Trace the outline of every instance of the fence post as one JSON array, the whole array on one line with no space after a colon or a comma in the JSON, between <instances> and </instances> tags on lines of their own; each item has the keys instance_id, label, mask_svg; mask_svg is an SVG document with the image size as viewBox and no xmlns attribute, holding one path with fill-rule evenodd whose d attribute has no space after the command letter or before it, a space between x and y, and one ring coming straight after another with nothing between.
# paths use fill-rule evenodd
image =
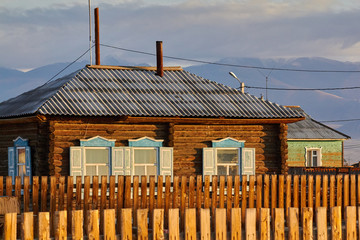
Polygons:
<instances>
[{"instance_id":1,"label":"fence post","mask_svg":"<svg viewBox=\"0 0 360 240\"><path fill-rule=\"evenodd\" d=\"M16 239L17 233L17 213L6 213L5 215L4 232L4 239Z\"/></svg>"},{"instance_id":2,"label":"fence post","mask_svg":"<svg viewBox=\"0 0 360 240\"><path fill-rule=\"evenodd\" d=\"M164 210L162 209L156 209L154 210L153 219L153 239L156 240L164 239Z\"/></svg>"},{"instance_id":3,"label":"fence post","mask_svg":"<svg viewBox=\"0 0 360 240\"><path fill-rule=\"evenodd\" d=\"M89 210L87 216L84 216L88 218L86 228L86 233L88 237L88 239L97 240L99 240L99 210L95 209L97 210ZM131 220L130 223L131 225Z\"/></svg>"},{"instance_id":4,"label":"fence post","mask_svg":"<svg viewBox=\"0 0 360 240\"><path fill-rule=\"evenodd\" d=\"M231 213L231 239L234 240L240 240L242 236L242 230L241 213L241 208L232 208Z\"/></svg>"},{"instance_id":5,"label":"fence post","mask_svg":"<svg viewBox=\"0 0 360 240\"><path fill-rule=\"evenodd\" d=\"M70 230L73 239L83 239L83 225L84 217L83 210L76 210L72 212L71 223L72 221L72 229ZM69 213L69 219L71 215ZM88 224L84 225L87 226L87 225ZM85 219L87 219L86 217Z\"/></svg>"},{"instance_id":6,"label":"fence post","mask_svg":"<svg viewBox=\"0 0 360 240\"><path fill-rule=\"evenodd\" d=\"M136 213L137 215L137 239L148 239L148 209L138 209Z\"/></svg>"},{"instance_id":7,"label":"fence post","mask_svg":"<svg viewBox=\"0 0 360 240\"><path fill-rule=\"evenodd\" d=\"M103 212L103 218L104 220L103 225L104 239L110 240L114 240L116 239L115 224L115 209L104 209Z\"/></svg>"},{"instance_id":8,"label":"fence post","mask_svg":"<svg viewBox=\"0 0 360 240\"><path fill-rule=\"evenodd\" d=\"M216 224L215 235L217 240L226 240L227 236L226 222L227 216L226 217L227 210L224 208L217 208L215 212Z\"/></svg>"},{"instance_id":9,"label":"fence post","mask_svg":"<svg viewBox=\"0 0 360 240\"><path fill-rule=\"evenodd\" d=\"M122 209L121 210L121 239L131 240L132 238L132 209L130 208L124 208Z\"/></svg>"},{"instance_id":10,"label":"fence post","mask_svg":"<svg viewBox=\"0 0 360 240\"><path fill-rule=\"evenodd\" d=\"M284 220L285 218L284 213L284 209L282 208L276 208L274 211L275 216L274 217L274 239L279 240L285 240L285 231Z\"/></svg>"},{"instance_id":11,"label":"fence post","mask_svg":"<svg viewBox=\"0 0 360 240\"><path fill-rule=\"evenodd\" d=\"M38 219L38 236L39 240L48 240L50 237L50 219L49 212L39 212Z\"/></svg>"},{"instance_id":12,"label":"fence post","mask_svg":"<svg viewBox=\"0 0 360 240\"><path fill-rule=\"evenodd\" d=\"M256 209L252 208L248 208L246 209L245 226L245 239L248 240L255 240L257 239L256 232Z\"/></svg>"},{"instance_id":13,"label":"fence post","mask_svg":"<svg viewBox=\"0 0 360 240\"><path fill-rule=\"evenodd\" d=\"M289 234L288 239L291 240L298 240L299 238L299 209L297 208L290 208L289 211Z\"/></svg>"},{"instance_id":14,"label":"fence post","mask_svg":"<svg viewBox=\"0 0 360 240\"><path fill-rule=\"evenodd\" d=\"M65 211L56 211L54 214L54 233L55 239L66 239L67 237L67 212Z\"/></svg>"},{"instance_id":15,"label":"fence post","mask_svg":"<svg viewBox=\"0 0 360 240\"><path fill-rule=\"evenodd\" d=\"M196 209L192 208L185 210L185 227L184 232L185 236L185 240L196 239Z\"/></svg>"},{"instance_id":16,"label":"fence post","mask_svg":"<svg viewBox=\"0 0 360 240\"><path fill-rule=\"evenodd\" d=\"M342 233L341 216L341 206L331 207L331 227L332 239L342 239Z\"/></svg>"},{"instance_id":17,"label":"fence post","mask_svg":"<svg viewBox=\"0 0 360 240\"><path fill-rule=\"evenodd\" d=\"M22 239L33 239L34 237L34 223L33 218L34 220L33 213L34 212L26 212L22 214Z\"/></svg>"},{"instance_id":18,"label":"fence post","mask_svg":"<svg viewBox=\"0 0 360 240\"><path fill-rule=\"evenodd\" d=\"M169 233L169 239L172 240L176 240L180 239L179 226L179 209L169 209L169 221L168 225Z\"/></svg>"},{"instance_id":19,"label":"fence post","mask_svg":"<svg viewBox=\"0 0 360 240\"><path fill-rule=\"evenodd\" d=\"M327 207L320 207L316 209L316 216L317 234L317 239L320 240L326 240L328 239L327 235Z\"/></svg>"},{"instance_id":20,"label":"fence post","mask_svg":"<svg viewBox=\"0 0 360 240\"><path fill-rule=\"evenodd\" d=\"M353 240L357 239L356 222L356 207L354 206L348 206L345 208L346 234L346 239L349 240Z\"/></svg>"},{"instance_id":21,"label":"fence post","mask_svg":"<svg viewBox=\"0 0 360 240\"><path fill-rule=\"evenodd\" d=\"M302 219L303 233L303 239L313 239L313 209L311 208L304 208L303 211Z\"/></svg>"},{"instance_id":22,"label":"fence post","mask_svg":"<svg viewBox=\"0 0 360 240\"><path fill-rule=\"evenodd\" d=\"M201 209L200 214L200 239L204 239L204 240L208 239L209 240L211 239L210 214L210 209ZM217 212L217 209L216 210Z\"/></svg>"},{"instance_id":23,"label":"fence post","mask_svg":"<svg viewBox=\"0 0 360 240\"><path fill-rule=\"evenodd\" d=\"M263 240L270 240L270 209L268 208L261 208L260 211L260 239ZM273 212L275 209L274 207L274 209ZM273 225L275 225L274 223Z\"/></svg>"}]
</instances>

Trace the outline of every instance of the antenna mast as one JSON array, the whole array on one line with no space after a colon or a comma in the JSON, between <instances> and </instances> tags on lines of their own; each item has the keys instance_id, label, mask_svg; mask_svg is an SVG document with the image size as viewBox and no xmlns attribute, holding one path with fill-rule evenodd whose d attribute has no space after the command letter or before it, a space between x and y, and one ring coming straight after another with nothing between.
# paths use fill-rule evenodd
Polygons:
<instances>
[{"instance_id":1,"label":"antenna mast","mask_svg":"<svg viewBox=\"0 0 360 240\"><path fill-rule=\"evenodd\" d=\"M90 65L92 65L92 52L91 47L92 49L92 43L91 28L91 0L88 0L89 12L89 41L90 57Z\"/></svg>"}]
</instances>

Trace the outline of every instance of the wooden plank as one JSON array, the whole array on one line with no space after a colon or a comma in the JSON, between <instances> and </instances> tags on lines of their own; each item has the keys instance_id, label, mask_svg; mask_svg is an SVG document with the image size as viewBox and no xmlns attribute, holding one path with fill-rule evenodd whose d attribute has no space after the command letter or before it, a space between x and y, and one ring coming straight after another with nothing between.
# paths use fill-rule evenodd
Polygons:
<instances>
[{"instance_id":1,"label":"wooden plank","mask_svg":"<svg viewBox=\"0 0 360 240\"><path fill-rule=\"evenodd\" d=\"M125 179L123 175L119 175L118 177L117 186L117 204L116 208L117 226L117 233L120 233L121 229L121 224L120 226L121 218L121 209L123 208L124 204L124 185Z\"/></svg>"},{"instance_id":2,"label":"wooden plank","mask_svg":"<svg viewBox=\"0 0 360 240\"><path fill-rule=\"evenodd\" d=\"M39 209L39 176L35 176L33 177L32 188L32 207L34 215L38 215Z\"/></svg>"},{"instance_id":3,"label":"wooden plank","mask_svg":"<svg viewBox=\"0 0 360 240\"><path fill-rule=\"evenodd\" d=\"M90 210L89 209L88 214L86 217L88 218L86 228L85 228L88 239L97 240L101 239L100 238L99 223L99 210L97 209L95 210ZM131 221L128 221L130 224L131 225ZM131 214L130 217L129 219L131 219Z\"/></svg>"},{"instance_id":4,"label":"wooden plank","mask_svg":"<svg viewBox=\"0 0 360 240\"><path fill-rule=\"evenodd\" d=\"M179 218L179 209L169 209L169 221L168 225L169 233L169 240L178 240L180 239Z\"/></svg>"},{"instance_id":5,"label":"wooden plank","mask_svg":"<svg viewBox=\"0 0 360 240\"><path fill-rule=\"evenodd\" d=\"M287 220L288 218L288 210L291 206L292 194L291 195L292 191L292 177L291 175L287 175L286 178L286 192L285 209L285 216Z\"/></svg>"},{"instance_id":6,"label":"wooden plank","mask_svg":"<svg viewBox=\"0 0 360 240\"><path fill-rule=\"evenodd\" d=\"M270 240L270 209L268 208L261 208L260 211L260 224L259 228L260 232L260 239L263 240Z\"/></svg>"},{"instance_id":7,"label":"wooden plank","mask_svg":"<svg viewBox=\"0 0 360 240\"><path fill-rule=\"evenodd\" d=\"M357 207L357 218L358 226L359 232L358 230L359 236L358 235L359 238L357 239L360 239L360 207Z\"/></svg>"},{"instance_id":8,"label":"wooden plank","mask_svg":"<svg viewBox=\"0 0 360 240\"><path fill-rule=\"evenodd\" d=\"M356 240L357 238L356 213L356 207L354 206L348 206L346 207L345 208L345 217L346 235L346 239L349 240Z\"/></svg>"},{"instance_id":9,"label":"wooden plank","mask_svg":"<svg viewBox=\"0 0 360 240\"><path fill-rule=\"evenodd\" d=\"M24 212L29 212L30 198L30 177L28 176L24 176L24 190L23 197L24 195L24 200L23 204Z\"/></svg>"},{"instance_id":10,"label":"wooden plank","mask_svg":"<svg viewBox=\"0 0 360 240\"><path fill-rule=\"evenodd\" d=\"M81 204L82 200L81 202L82 188L82 177L80 176L76 176L76 192L75 209L77 210L81 210L82 208Z\"/></svg>"},{"instance_id":11,"label":"wooden plank","mask_svg":"<svg viewBox=\"0 0 360 240\"><path fill-rule=\"evenodd\" d=\"M12 196L12 191L13 187L12 182L12 177L10 176L6 176L6 196L10 196L8 197Z\"/></svg>"},{"instance_id":12,"label":"wooden plank","mask_svg":"<svg viewBox=\"0 0 360 240\"><path fill-rule=\"evenodd\" d=\"M289 232L288 239L291 240L299 240L299 209L297 208L289 208Z\"/></svg>"},{"instance_id":13,"label":"wooden plank","mask_svg":"<svg viewBox=\"0 0 360 240\"><path fill-rule=\"evenodd\" d=\"M138 209L137 212L137 239L148 239L148 209Z\"/></svg>"},{"instance_id":14,"label":"wooden plank","mask_svg":"<svg viewBox=\"0 0 360 240\"><path fill-rule=\"evenodd\" d=\"M342 230L341 219L342 221L341 214L341 206L331 207L331 235L332 239L342 239Z\"/></svg>"},{"instance_id":15,"label":"wooden plank","mask_svg":"<svg viewBox=\"0 0 360 240\"><path fill-rule=\"evenodd\" d=\"M172 208L178 208L178 202L179 198L178 200L179 190L179 176L174 176L173 179L173 189L172 198L173 202L172 204Z\"/></svg>"},{"instance_id":16,"label":"wooden plank","mask_svg":"<svg viewBox=\"0 0 360 240\"><path fill-rule=\"evenodd\" d=\"M125 191L124 198L125 196L124 203L124 207L126 208L130 208L132 207L131 196L131 190L132 192L131 185L131 176L125 176Z\"/></svg>"},{"instance_id":17,"label":"wooden plank","mask_svg":"<svg viewBox=\"0 0 360 240\"><path fill-rule=\"evenodd\" d=\"M58 200L59 198L58 203L58 209L59 211L66 210L65 203L65 178L64 176L60 176L59 179L59 189Z\"/></svg>"},{"instance_id":18,"label":"wooden plank","mask_svg":"<svg viewBox=\"0 0 360 240\"><path fill-rule=\"evenodd\" d=\"M115 209L115 176L110 176L109 179L109 208L111 209Z\"/></svg>"},{"instance_id":19,"label":"wooden plank","mask_svg":"<svg viewBox=\"0 0 360 240\"><path fill-rule=\"evenodd\" d=\"M316 175L315 180L315 209L316 209L321 206L321 175Z\"/></svg>"},{"instance_id":20,"label":"wooden plank","mask_svg":"<svg viewBox=\"0 0 360 240\"><path fill-rule=\"evenodd\" d=\"M270 194L269 196L270 190L270 176L266 174L265 176L264 174L264 203L263 207L265 208L269 208L270 206ZM243 209L243 206L242 207ZM244 218L243 219L244 221Z\"/></svg>"},{"instance_id":21,"label":"wooden plank","mask_svg":"<svg viewBox=\"0 0 360 240\"><path fill-rule=\"evenodd\" d=\"M157 208L163 208L163 176L161 175L159 175L157 181Z\"/></svg>"},{"instance_id":22,"label":"wooden plank","mask_svg":"<svg viewBox=\"0 0 360 240\"><path fill-rule=\"evenodd\" d=\"M68 176L67 179L67 197L66 195L67 200L66 205L67 203L67 211L70 217L71 215L72 217L73 199L73 185L74 183L73 176ZM72 219L70 218L68 218L68 233L70 234L72 230ZM34 213L35 215L35 212Z\"/></svg>"},{"instance_id":23,"label":"wooden plank","mask_svg":"<svg viewBox=\"0 0 360 240\"><path fill-rule=\"evenodd\" d=\"M162 209L154 209L153 226L152 224L153 232L153 239L156 240L160 240L164 239L164 210Z\"/></svg>"},{"instance_id":24,"label":"wooden plank","mask_svg":"<svg viewBox=\"0 0 360 240\"><path fill-rule=\"evenodd\" d=\"M227 178L227 183L226 200L226 225L230 227L231 216L232 200L232 191L233 189L232 184L233 180L232 176L228 175Z\"/></svg>"},{"instance_id":25,"label":"wooden plank","mask_svg":"<svg viewBox=\"0 0 360 240\"><path fill-rule=\"evenodd\" d=\"M56 233L54 227L56 226L55 223L55 218L56 204L57 192L57 188L56 177L54 176L50 176L50 214L50 237L55 236Z\"/></svg>"},{"instance_id":26,"label":"wooden plank","mask_svg":"<svg viewBox=\"0 0 360 240\"><path fill-rule=\"evenodd\" d=\"M226 240L227 236L226 221L226 209L224 208L217 208L215 212L216 225L215 232L215 238L218 240Z\"/></svg>"},{"instance_id":27,"label":"wooden plank","mask_svg":"<svg viewBox=\"0 0 360 240\"><path fill-rule=\"evenodd\" d=\"M187 208L185 211L185 226L184 230L185 240L197 239L196 238L196 209L192 208Z\"/></svg>"},{"instance_id":28,"label":"wooden plank","mask_svg":"<svg viewBox=\"0 0 360 240\"><path fill-rule=\"evenodd\" d=\"M322 205L323 207L327 207L328 205L328 177L329 176L325 175L323 176L322 187Z\"/></svg>"},{"instance_id":29,"label":"wooden plank","mask_svg":"<svg viewBox=\"0 0 360 240\"><path fill-rule=\"evenodd\" d=\"M189 195L188 193L189 199L189 208L194 208L195 206L195 178L194 176L190 176L189 179Z\"/></svg>"},{"instance_id":30,"label":"wooden plank","mask_svg":"<svg viewBox=\"0 0 360 240\"><path fill-rule=\"evenodd\" d=\"M198 175L196 181L196 215L196 222L195 222L197 227L196 228L199 232L200 228L199 224L200 222L200 210L202 207L202 176L200 175Z\"/></svg>"},{"instance_id":31,"label":"wooden plank","mask_svg":"<svg viewBox=\"0 0 360 240\"><path fill-rule=\"evenodd\" d=\"M350 202L351 206L356 206L356 175L354 174L353 173L350 177Z\"/></svg>"},{"instance_id":32,"label":"wooden plank","mask_svg":"<svg viewBox=\"0 0 360 240\"><path fill-rule=\"evenodd\" d=\"M150 184L149 185L149 222L150 226L152 226L153 214L154 209L155 195L155 176L150 176L149 179Z\"/></svg>"},{"instance_id":33,"label":"wooden plank","mask_svg":"<svg viewBox=\"0 0 360 240\"><path fill-rule=\"evenodd\" d=\"M22 204L21 199L22 198L21 193L21 178L20 176L16 176L15 179L15 195L17 198L20 204Z\"/></svg>"},{"instance_id":34,"label":"wooden plank","mask_svg":"<svg viewBox=\"0 0 360 240\"><path fill-rule=\"evenodd\" d=\"M242 211L242 222L245 222L245 218L247 206L247 175L243 175L242 178L242 187L241 191L242 193L241 195L242 203L241 207ZM264 197L264 204L266 200ZM265 174L265 178L266 180L266 176ZM268 198L267 200L269 200Z\"/></svg>"},{"instance_id":35,"label":"wooden plank","mask_svg":"<svg viewBox=\"0 0 360 240\"><path fill-rule=\"evenodd\" d=\"M278 182L279 182L278 197L278 206L279 208L283 208L285 207L284 202L284 175L279 175Z\"/></svg>"},{"instance_id":36,"label":"wooden plank","mask_svg":"<svg viewBox=\"0 0 360 240\"><path fill-rule=\"evenodd\" d=\"M308 178L308 202L307 206L310 208L313 208L314 204L313 200L314 188L314 180L312 175L309 175Z\"/></svg>"},{"instance_id":37,"label":"wooden plank","mask_svg":"<svg viewBox=\"0 0 360 240\"><path fill-rule=\"evenodd\" d=\"M337 175L336 177L337 183L336 194L337 192L336 197L336 206L342 206L343 202L343 195L342 197L343 190L342 192L343 188L343 175Z\"/></svg>"},{"instance_id":38,"label":"wooden plank","mask_svg":"<svg viewBox=\"0 0 360 240\"><path fill-rule=\"evenodd\" d=\"M96 210L97 208L98 210L99 189L99 177L97 176L93 176L92 187L92 209Z\"/></svg>"},{"instance_id":39,"label":"wooden plank","mask_svg":"<svg viewBox=\"0 0 360 240\"><path fill-rule=\"evenodd\" d=\"M141 202L139 203L139 176L133 176L133 187L132 191L133 195L133 204L132 208L134 213L136 213L139 208L139 204L141 208ZM137 214L135 214L133 223L135 227L136 224L137 226Z\"/></svg>"},{"instance_id":40,"label":"wooden plank","mask_svg":"<svg viewBox=\"0 0 360 240\"><path fill-rule=\"evenodd\" d=\"M131 240L132 238L132 221L128 219L132 219L132 209L130 208L124 208L122 209L121 210L121 239L124 240Z\"/></svg>"},{"instance_id":41,"label":"wooden plank","mask_svg":"<svg viewBox=\"0 0 360 240\"><path fill-rule=\"evenodd\" d=\"M181 189L180 206L180 220L181 218L180 224L180 228L183 229L184 225L185 210L186 206L186 192L187 178L186 176L182 176L181 179ZM208 190L209 192L209 189Z\"/></svg>"},{"instance_id":42,"label":"wooden plank","mask_svg":"<svg viewBox=\"0 0 360 240\"><path fill-rule=\"evenodd\" d=\"M357 176L357 206L360 206L360 174L358 175Z\"/></svg>"},{"instance_id":43,"label":"wooden plank","mask_svg":"<svg viewBox=\"0 0 360 240\"><path fill-rule=\"evenodd\" d=\"M38 219L38 236L39 240L46 240L50 239L50 217L49 212L39 212Z\"/></svg>"},{"instance_id":44,"label":"wooden plank","mask_svg":"<svg viewBox=\"0 0 360 240\"><path fill-rule=\"evenodd\" d=\"M274 211L274 239L277 240L285 240L285 230L284 219L285 221L284 213L284 209L282 208L276 208Z\"/></svg>"},{"instance_id":45,"label":"wooden plank","mask_svg":"<svg viewBox=\"0 0 360 240\"><path fill-rule=\"evenodd\" d=\"M104 231L103 233L104 227L104 215L103 213L106 208L106 201L107 195L106 197L107 191L107 176L103 176L105 175L101 176L101 188L100 205L100 235L104 235Z\"/></svg>"},{"instance_id":46,"label":"wooden plank","mask_svg":"<svg viewBox=\"0 0 360 240\"><path fill-rule=\"evenodd\" d=\"M234 208L239 208L240 194L239 196L240 192L240 177L241 176L237 175L235 176L234 177ZM261 198L261 196L257 194L257 199ZM262 175L258 175L258 179L260 177L262 180ZM257 183L259 183L259 180L257 180ZM259 189L257 185L257 190Z\"/></svg>"},{"instance_id":47,"label":"wooden plank","mask_svg":"<svg viewBox=\"0 0 360 240\"><path fill-rule=\"evenodd\" d=\"M256 230L256 209L254 208L248 208L246 209L245 226L245 239L248 240L255 240L257 239Z\"/></svg>"},{"instance_id":48,"label":"wooden plank","mask_svg":"<svg viewBox=\"0 0 360 240\"><path fill-rule=\"evenodd\" d=\"M145 208L147 208L147 176L141 176L141 205L140 207L144 209Z\"/></svg>"},{"instance_id":49,"label":"wooden plank","mask_svg":"<svg viewBox=\"0 0 360 240\"><path fill-rule=\"evenodd\" d=\"M72 212L71 222L72 222L71 234L73 239L82 240L84 235L83 230L83 220L88 219L86 218L84 219L83 210L76 210ZM87 226L88 224L84 225Z\"/></svg>"},{"instance_id":50,"label":"wooden plank","mask_svg":"<svg viewBox=\"0 0 360 240\"><path fill-rule=\"evenodd\" d=\"M347 174L346 173L343 177L343 204L344 210L348 205L349 207L349 175Z\"/></svg>"},{"instance_id":51,"label":"wooden plank","mask_svg":"<svg viewBox=\"0 0 360 240\"><path fill-rule=\"evenodd\" d=\"M327 240L328 238L328 236L327 231L328 233L327 224L327 208L325 207L320 207L316 209L316 214L317 238L319 240Z\"/></svg>"},{"instance_id":52,"label":"wooden plank","mask_svg":"<svg viewBox=\"0 0 360 240\"><path fill-rule=\"evenodd\" d=\"M255 202L254 204L255 198L255 177L256 176L252 175L249 178L249 202L248 204L249 208L254 208L255 206Z\"/></svg>"},{"instance_id":53,"label":"wooden plank","mask_svg":"<svg viewBox=\"0 0 360 240\"><path fill-rule=\"evenodd\" d=\"M273 175L275 174L271 175L271 215L274 215L274 209L277 208L277 175Z\"/></svg>"},{"instance_id":54,"label":"wooden plank","mask_svg":"<svg viewBox=\"0 0 360 240\"><path fill-rule=\"evenodd\" d=\"M212 196L211 216L211 220L212 228L215 229L215 223L216 225L215 216L215 212L218 205L218 195L217 197L218 187L218 177L217 175L213 175L212 178L212 192L217 194L214 194ZM239 190L240 192L240 189Z\"/></svg>"},{"instance_id":55,"label":"wooden plank","mask_svg":"<svg viewBox=\"0 0 360 240\"><path fill-rule=\"evenodd\" d=\"M210 220L210 209L206 208L208 209L201 209L200 214L200 239L209 240L211 239L211 230L210 225L211 227Z\"/></svg>"},{"instance_id":56,"label":"wooden plank","mask_svg":"<svg viewBox=\"0 0 360 240\"><path fill-rule=\"evenodd\" d=\"M230 228L231 234L231 239L234 240L241 240L242 234L242 230L241 213L241 209L239 208L232 208L231 211L231 230Z\"/></svg>"},{"instance_id":57,"label":"wooden plank","mask_svg":"<svg viewBox=\"0 0 360 240\"><path fill-rule=\"evenodd\" d=\"M303 239L313 239L313 209L309 207L307 207L302 210L303 212L302 217L303 235Z\"/></svg>"},{"instance_id":58,"label":"wooden plank","mask_svg":"<svg viewBox=\"0 0 360 240\"><path fill-rule=\"evenodd\" d=\"M21 239L25 240L29 240L34 239L34 219L33 212L26 212L22 214L22 234Z\"/></svg>"},{"instance_id":59,"label":"wooden plank","mask_svg":"<svg viewBox=\"0 0 360 240\"><path fill-rule=\"evenodd\" d=\"M329 200L329 205L330 209L335 206L335 175L331 175L330 178L330 184L329 191L330 189Z\"/></svg>"},{"instance_id":60,"label":"wooden plank","mask_svg":"<svg viewBox=\"0 0 360 240\"><path fill-rule=\"evenodd\" d=\"M306 185L307 181L306 177L308 176L305 175L301 175L301 186L300 190L301 194L300 207L300 216L302 213L302 209L306 207L307 193Z\"/></svg>"},{"instance_id":61,"label":"wooden plank","mask_svg":"<svg viewBox=\"0 0 360 240\"><path fill-rule=\"evenodd\" d=\"M168 220L169 220L168 215L168 211L170 208L171 196L170 192L171 184L171 176L166 176L165 179L165 211L165 225L167 228Z\"/></svg>"},{"instance_id":62,"label":"wooden plank","mask_svg":"<svg viewBox=\"0 0 360 240\"><path fill-rule=\"evenodd\" d=\"M219 177L219 182L220 180L219 185L219 208L224 208L225 204L225 175L224 177L223 175Z\"/></svg>"},{"instance_id":63,"label":"wooden plank","mask_svg":"<svg viewBox=\"0 0 360 240\"><path fill-rule=\"evenodd\" d=\"M41 212L47 212L47 199L48 183L48 177L46 176L41 176Z\"/></svg>"},{"instance_id":64,"label":"wooden plank","mask_svg":"<svg viewBox=\"0 0 360 240\"><path fill-rule=\"evenodd\" d=\"M4 177L2 176L0 176L0 196L3 196L4 192Z\"/></svg>"},{"instance_id":65,"label":"wooden plank","mask_svg":"<svg viewBox=\"0 0 360 240\"><path fill-rule=\"evenodd\" d=\"M84 215L87 216L87 213L90 209L91 202L90 201L90 176L85 176L84 179L84 210ZM87 218L85 218L84 224L87 225Z\"/></svg>"},{"instance_id":66,"label":"wooden plank","mask_svg":"<svg viewBox=\"0 0 360 240\"><path fill-rule=\"evenodd\" d=\"M55 214L54 219L54 235L55 239L66 239L67 237L67 212L65 211L57 211L53 214Z\"/></svg>"},{"instance_id":67,"label":"wooden plank","mask_svg":"<svg viewBox=\"0 0 360 240\"><path fill-rule=\"evenodd\" d=\"M210 206L210 177L211 176L207 175L205 176L204 177L204 208L209 208Z\"/></svg>"},{"instance_id":68,"label":"wooden plank","mask_svg":"<svg viewBox=\"0 0 360 240\"><path fill-rule=\"evenodd\" d=\"M294 175L293 180L293 207L298 208L299 206L299 177L298 175Z\"/></svg>"},{"instance_id":69,"label":"wooden plank","mask_svg":"<svg viewBox=\"0 0 360 240\"><path fill-rule=\"evenodd\" d=\"M115 209L105 209L103 212L104 217L103 230L104 234L104 239L109 240L116 240L115 223Z\"/></svg>"}]
</instances>

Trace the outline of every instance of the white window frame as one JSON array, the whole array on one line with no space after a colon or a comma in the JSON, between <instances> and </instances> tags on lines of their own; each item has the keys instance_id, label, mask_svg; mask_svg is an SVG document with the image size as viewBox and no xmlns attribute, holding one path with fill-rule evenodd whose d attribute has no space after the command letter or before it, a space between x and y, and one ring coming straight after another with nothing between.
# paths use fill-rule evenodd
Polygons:
<instances>
[{"instance_id":1,"label":"white window frame","mask_svg":"<svg viewBox=\"0 0 360 240\"><path fill-rule=\"evenodd\" d=\"M98 166L108 166L108 172L107 176L110 176L111 174L111 161L112 163L111 154L111 147L83 147L84 151L83 162L84 160L84 176L88 175L87 174L86 171L86 167L89 166L95 166L96 168L96 173L98 176ZM103 149L101 150L107 149L108 151L108 163L103 164L101 163L87 163L86 160L87 160L86 155L86 150L89 149Z\"/></svg>"},{"instance_id":2,"label":"white window frame","mask_svg":"<svg viewBox=\"0 0 360 240\"><path fill-rule=\"evenodd\" d=\"M137 166L156 166L156 176L160 175L159 174L159 164L160 160L159 151L159 147L131 147L132 155L133 166L132 169L132 175L135 175L135 167ZM156 163L154 164L148 164L144 163L138 164L135 163L135 150L149 150L152 149L156 150ZM147 174L147 168L145 167L145 176L151 176Z\"/></svg>"},{"instance_id":3,"label":"white window frame","mask_svg":"<svg viewBox=\"0 0 360 240\"><path fill-rule=\"evenodd\" d=\"M314 147L305 147L305 166L308 167L318 167L322 166L322 148ZM317 151L318 152L317 161L317 166L312 166L313 151ZM308 152L311 151L311 159L308 158Z\"/></svg>"},{"instance_id":4,"label":"white window frame","mask_svg":"<svg viewBox=\"0 0 360 240\"><path fill-rule=\"evenodd\" d=\"M216 176L218 173L218 166L227 166L227 172L226 176L230 175L229 174L229 166L238 166L238 173L236 174L240 174L241 170L241 164L240 166L241 160L241 152L240 148L228 147L222 147L220 148L215 148L215 165L216 171L215 169ZM237 150L238 155L237 159L237 163L232 163L234 164L229 163L225 164L221 163L218 162L218 151L220 150Z\"/></svg>"}]
</instances>

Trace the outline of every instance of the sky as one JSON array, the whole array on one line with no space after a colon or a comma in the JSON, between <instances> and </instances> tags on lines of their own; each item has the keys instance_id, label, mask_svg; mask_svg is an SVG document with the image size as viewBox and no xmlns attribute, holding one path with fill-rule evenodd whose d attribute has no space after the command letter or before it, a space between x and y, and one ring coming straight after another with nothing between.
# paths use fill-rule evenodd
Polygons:
<instances>
[{"instance_id":1,"label":"sky","mask_svg":"<svg viewBox=\"0 0 360 240\"><path fill-rule=\"evenodd\" d=\"M100 43L122 48L155 53L155 42L159 40L163 41L164 55L210 61L216 61L223 58L232 57L286 58L305 57L322 57L344 61L360 61L360 1L356 0L170 0L91 0L91 6L100 8ZM0 66L16 69L29 69L57 62L72 62L89 48L89 23L88 0L0 0ZM101 47L101 60L113 57L136 63L156 64L154 57L146 55L103 47ZM165 65L185 65L190 63L169 62ZM83 59L90 61L89 53Z\"/></svg>"}]
</instances>

